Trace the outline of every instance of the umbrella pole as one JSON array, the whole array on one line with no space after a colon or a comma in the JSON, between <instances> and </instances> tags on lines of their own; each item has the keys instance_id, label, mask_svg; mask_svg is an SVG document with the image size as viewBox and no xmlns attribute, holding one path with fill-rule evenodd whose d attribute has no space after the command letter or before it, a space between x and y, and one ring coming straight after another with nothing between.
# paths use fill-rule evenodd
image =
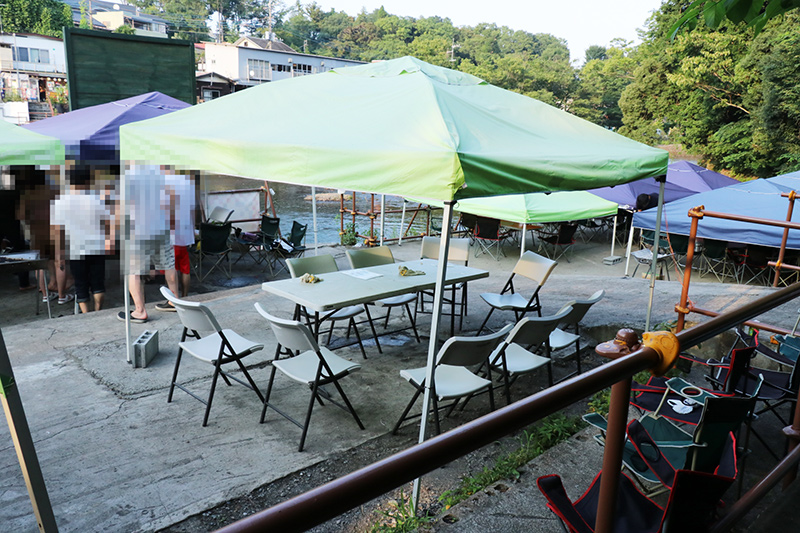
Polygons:
<instances>
[{"instance_id":1,"label":"umbrella pole","mask_svg":"<svg viewBox=\"0 0 800 533\"><path fill-rule=\"evenodd\" d=\"M316 190L312 185L311 189L312 199L312 214L314 237L314 256L318 255L318 243L317 220Z\"/></svg>"},{"instance_id":2,"label":"umbrella pole","mask_svg":"<svg viewBox=\"0 0 800 533\"><path fill-rule=\"evenodd\" d=\"M380 207L381 211L380 232L381 233L380 238L380 245L382 246L384 245L385 223L385 195L381 193L381 205Z\"/></svg>"},{"instance_id":3,"label":"umbrella pole","mask_svg":"<svg viewBox=\"0 0 800 533\"><path fill-rule=\"evenodd\" d=\"M626 258L625 275L627 278L628 274L631 252L632 245L634 233L634 229L633 224L631 219L631 225L630 229L628 243L627 241Z\"/></svg>"},{"instance_id":4,"label":"umbrella pole","mask_svg":"<svg viewBox=\"0 0 800 533\"><path fill-rule=\"evenodd\" d=\"M441 317L444 283L446 278L447 262L450 240L450 232L446 231L440 239L439 258L437 266L437 273L432 312L431 327L428 351L426 375L419 435L419 443L426 441L426 432L431 396L431 383L433 383L437 351L439 325ZM452 221L453 201L445 201L442 222L442 228L449 228ZM419 501L421 478L414 479L412 494L412 506L414 513L416 513Z\"/></svg>"},{"instance_id":5,"label":"umbrella pole","mask_svg":"<svg viewBox=\"0 0 800 533\"><path fill-rule=\"evenodd\" d=\"M652 254L651 269L650 292L646 320L645 331L650 331L650 325L652 310L654 296L655 280L657 268L661 226L666 176L660 176L656 178L660 183L659 188L659 197L656 217L658 222L655 227L655 233Z\"/></svg>"},{"instance_id":6,"label":"umbrella pole","mask_svg":"<svg viewBox=\"0 0 800 533\"><path fill-rule=\"evenodd\" d=\"M527 230L527 226L524 222L522 226L521 243L520 257L521 259L524 254L525 250L525 242Z\"/></svg>"},{"instance_id":7,"label":"umbrella pole","mask_svg":"<svg viewBox=\"0 0 800 533\"><path fill-rule=\"evenodd\" d=\"M123 274L124 306L123 310L125 319L126 359L129 364L133 362L131 337L130 314L129 310L130 306L129 279L128 275L129 265L129 249L130 226L128 210L128 177L129 163L126 162L123 168L121 192L121 221L122 225L120 237L123 243L121 257L123 264L121 270Z\"/></svg>"},{"instance_id":8,"label":"umbrella pole","mask_svg":"<svg viewBox=\"0 0 800 533\"><path fill-rule=\"evenodd\" d=\"M406 207L407 201L404 197L403 202L402 208L401 219L399 228L399 232L398 245L402 245L404 222L406 211Z\"/></svg>"}]
</instances>

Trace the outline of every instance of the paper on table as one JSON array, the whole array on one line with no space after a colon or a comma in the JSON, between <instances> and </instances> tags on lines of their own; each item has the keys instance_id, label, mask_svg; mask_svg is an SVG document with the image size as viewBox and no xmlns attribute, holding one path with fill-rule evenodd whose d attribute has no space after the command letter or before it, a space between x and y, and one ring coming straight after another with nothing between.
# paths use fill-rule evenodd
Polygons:
<instances>
[{"instance_id":1,"label":"paper on table","mask_svg":"<svg viewBox=\"0 0 800 533\"><path fill-rule=\"evenodd\" d=\"M356 269L352 270L345 270L339 271L342 273L358 279L367 280L382 276L383 275L368 270L362 269Z\"/></svg>"}]
</instances>

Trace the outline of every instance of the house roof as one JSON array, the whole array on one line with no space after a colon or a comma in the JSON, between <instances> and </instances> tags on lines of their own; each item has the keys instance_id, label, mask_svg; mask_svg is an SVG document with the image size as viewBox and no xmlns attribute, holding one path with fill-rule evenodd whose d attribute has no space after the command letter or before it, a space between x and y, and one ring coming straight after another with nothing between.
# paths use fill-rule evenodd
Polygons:
<instances>
[{"instance_id":1,"label":"house roof","mask_svg":"<svg viewBox=\"0 0 800 533\"><path fill-rule=\"evenodd\" d=\"M288 52L297 53L294 49L282 42L249 36L245 36L238 39L234 44L237 46L242 46L242 42L249 41L261 48L267 50L281 51Z\"/></svg>"}]
</instances>

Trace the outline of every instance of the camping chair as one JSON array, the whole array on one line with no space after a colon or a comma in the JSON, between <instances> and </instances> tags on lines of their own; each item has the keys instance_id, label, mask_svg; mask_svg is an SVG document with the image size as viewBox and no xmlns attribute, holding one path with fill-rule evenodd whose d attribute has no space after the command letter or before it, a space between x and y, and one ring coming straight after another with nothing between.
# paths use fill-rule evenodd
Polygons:
<instances>
[{"instance_id":1,"label":"camping chair","mask_svg":"<svg viewBox=\"0 0 800 533\"><path fill-rule=\"evenodd\" d=\"M576 300L568 303L563 306L562 310L571 307L572 311L560 321L564 328L555 328L550 335L549 340L549 345L551 350L561 350L575 344L576 371L558 380L559 382L581 373L580 340L580 328L579 324L591 307L604 297L604 290L598 290L586 300ZM571 328L574 332L566 331Z\"/></svg>"},{"instance_id":2,"label":"camping chair","mask_svg":"<svg viewBox=\"0 0 800 533\"><path fill-rule=\"evenodd\" d=\"M235 210L219 206L215 206L207 217L206 222L214 224L224 224L228 222L232 215Z\"/></svg>"},{"instance_id":3,"label":"camping chair","mask_svg":"<svg viewBox=\"0 0 800 533\"><path fill-rule=\"evenodd\" d=\"M272 363L268 387L264 397L260 423L264 422L268 406L302 429L298 451L303 451L305 441L310 423L310 419L315 402L324 405L323 398L351 414L361 430L365 429L357 414L338 381L361 368L359 364L341 358L328 349L318 345L309 329L301 322L280 319L269 314L256 302L255 307L259 314L267 320L278 342L278 352ZM289 378L310 387L311 395L304 423L299 422L286 413L276 407L270 401L276 370L279 370ZM322 386L333 384L345 405L336 402ZM282 353L286 354L287 358L279 358Z\"/></svg>"},{"instance_id":4,"label":"camping chair","mask_svg":"<svg viewBox=\"0 0 800 533\"><path fill-rule=\"evenodd\" d=\"M504 310L510 310L514 312L516 321L520 320L527 312L536 311L541 317L541 306L539 296L540 289L544 285L557 262L544 257L530 251L526 251L515 265L511 275L500 293L484 293L479 296L490 306L489 312L478 330L477 335L481 333L495 309ZM532 295L527 299L515 291L513 278L517 275L527 278L535 282L536 286Z\"/></svg>"},{"instance_id":5,"label":"camping chair","mask_svg":"<svg viewBox=\"0 0 800 533\"><path fill-rule=\"evenodd\" d=\"M519 376L532 372L546 364L548 372L548 385L553 386L552 363L548 340L556 326L567 317L572 310L572 307L565 307L555 315L545 317L523 318L515 325L506 338L489 357L489 365L491 369L497 372L502 376L507 403L511 404L510 387ZM536 355L538 350L543 350L543 355Z\"/></svg>"},{"instance_id":6,"label":"camping chair","mask_svg":"<svg viewBox=\"0 0 800 533\"><path fill-rule=\"evenodd\" d=\"M505 256L502 246L502 242L505 238L500 229L500 220L496 219L477 216L476 221L475 228L473 236L478 245L475 252L476 257L485 252L498 262L501 255ZM494 253L491 252L494 248Z\"/></svg>"},{"instance_id":7,"label":"camping chair","mask_svg":"<svg viewBox=\"0 0 800 533\"><path fill-rule=\"evenodd\" d=\"M338 267L333 256L327 254L311 257L291 258L286 261L291 278L299 278L306 274L318 275L338 271ZM348 339L351 329L355 333L363 358L367 358L365 350L354 318L365 311L361 306L349 306L334 311L322 317L321 321L328 320L331 324L327 342L330 346L333 331L336 321L347 320L348 325L347 334ZM311 313L305 308L298 305L295 318L298 319L300 311L305 316L307 325L311 326ZM373 329L373 334L377 339L377 335ZM317 323L314 328L319 328Z\"/></svg>"},{"instance_id":8,"label":"camping chair","mask_svg":"<svg viewBox=\"0 0 800 533\"><path fill-rule=\"evenodd\" d=\"M722 282L725 277L733 277L734 273L728 260L727 247L727 242L710 239L704 239L703 244L702 255L703 261L700 267L700 276L702 277L709 273L714 275L718 282Z\"/></svg>"},{"instance_id":9,"label":"camping chair","mask_svg":"<svg viewBox=\"0 0 800 533\"><path fill-rule=\"evenodd\" d=\"M394 259L391 251L386 245L358 250L347 250L347 255L351 268L355 269L394 263ZM412 293L378 300L364 304L370 324L373 321L368 309L368 305L386 308L386 312L384 326L385 330L388 326L391 310L396 307L403 307L407 312L416 341L419 343L420 339L416 326L416 315L411 309L410 304L416 301L417 297L416 293ZM377 335L376 337L376 343L381 353L380 345L377 342Z\"/></svg>"},{"instance_id":10,"label":"camping chair","mask_svg":"<svg viewBox=\"0 0 800 533\"><path fill-rule=\"evenodd\" d=\"M557 233L548 233L541 231L537 232L539 239L539 249L548 257L556 260L562 256L569 262L569 258L566 254L571 249L575 242L575 235L578 225L573 223L563 223L559 224Z\"/></svg>"},{"instance_id":11,"label":"camping chair","mask_svg":"<svg viewBox=\"0 0 800 533\"><path fill-rule=\"evenodd\" d=\"M467 367L482 365L497 346L503 337L513 326L508 325L498 332L480 337L452 337L444 343L437 354L431 388L431 394L436 433L441 433L438 411L447 407L451 412L461 398L468 397L485 390L489 392L491 410L495 409L491 373L489 368L487 378L481 377L470 371ZM392 431L394 435L404 421L421 415L407 416L420 394L424 393L427 367L420 368L401 370L400 375L415 388L415 392ZM453 400L452 404L440 406L439 401Z\"/></svg>"},{"instance_id":12,"label":"camping chair","mask_svg":"<svg viewBox=\"0 0 800 533\"><path fill-rule=\"evenodd\" d=\"M277 241L274 249L277 263L282 259L285 261L290 258L297 257L302 257L306 250L304 243L308 225L303 225L296 221L293 221L292 228L288 239L282 238ZM279 271L286 267L285 265L280 267Z\"/></svg>"},{"instance_id":13,"label":"camping chair","mask_svg":"<svg viewBox=\"0 0 800 533\"><path fill-rule=\"evenodd\" d=\"M210 309L202 304L178 299L167 287L161 287L161 293L176 308L183 330L168 395L168 403L172 401L174 389L177 387L207 406L203 420L203 427L207 424L217 382L220 376L229 387L233 380L253 390L263 403L264 398L242 362L243 358L264 348L262 344L251 341L228 329L222 329ZM177 382L178 373L184 351L203 362L213 365L214 369L211 386L207 399L203 399ZM222 366L235 362L245 378L246 382L222 370ZM211 332L206 335L201 337L201 332Z\"/></svg>"},{"instance_id":14,"label":"camping chair","mask_svg":"<svg viewBox=\"0 0 800 533\"><path fill-rule=\"evenodd\" d=\"M718 397L705 393L703 400L696 396L691 406L687 406L685 400L676 405L691 407L701 413L699 421L691 434L678 427L666 418L657 414L648 414L641 417L637 422L659 447L668 463L676 467L709 472L719 464L725 442L729 433L737 433L743 423L748 423L748 430L745 442L745 449L749 438L749 422L756 403L755 398L728 397ZM639 479L649 482L662 484L669 489L672 482L671 477L665 477L661 471L652 471L641 456L641 451L633 440L628 439L623 449L623 465ZM584 420L601 429L603 438L607 427L605 419L598 414L592 413L584 416ZM672 388L680 390L679 382L691 388L689 383L674 377Z\"/></svg>"},{"instance_id":15,"label":"camping chair","mask_svg":"<svg viewBox=\"0 0 800 533\"><path fill-rule=\"evenodd\" d=\"M202 281L211 274L215 268L219 266L226 275L228 279L231 279L231 274L230 249L228 241L231 234L231 223L226 223L222 224L200 223L200 241L198 246L196 246L197 257L196 266L196 273L199 280ZM216 258L216 260L209 270L203 275L203 261L206 256ZM227 271L225 268L225 262L227 262Z\"/></svg>"},{"instance_id":16,"label":"camping chair","mask_svg":"<svg viewBox=\"0 0 800 533\"><path fill-rule=\"evenodd\" d=\"M462 212L456 225L457 231L469 239L470 244L473 244L475 229L477 221L477 217L471 214Z\"/></svg>"},{"instance_id":17,"label":"camping chair","mask_svg":"<svg viewBox=\"0 0 800 533\"><path fill-rule=\"evenodd\" d=\"M665 508L641 493L631 479L624 474L620 473L612 530L618 533L639 533L646 532L683 533L687 531L707 531L714 520L716 510L723 495L733 482L737 474L735 441L730 433L718 468L713 473L699 472L684 469L675 471L673 486ZM584 494L574 503L568 496L559 475L547 475L537 478L537 485L547 501L547 506L571 532L586 533L595 531L601 477L602 471L595 478ZM650 464L665 463L657 448L644 439L642 446Z\"/></svg>"},{"instance_id":18,"label":"camping chair","mask_svg":"<svg viewBox=\"0 0 800 533\"><path fill-rule=\"evenodd\" d=\"M454 333L455 313L456 306L459 310L459 328L463 328L463 318L467 313L467 282L453 284L449 287L451 294L449 298L444 298L444 302L451 305L451 337ZM469 239L465 238L450 239L448 255L448 262L451 262L468 266L469 254ZM420 255L420 259L439 259L439 252L440 238L425 236L422 240ZM414 312L419 313L425 313L425 296L431 297L431 304L433 295L432 291L423 291L419 292L418 308ZM457 296L460 291L460 297Z\"/></svg>"},{"instance_id":19,"label":"camping chair","mask_svg":"<svg viewBox=\"0 0 800 533\"><path fill-rule=\"evenodd\" d=\"M647 271L649 272L653 260L654 254L653 250L646 248L631 252L631 256L636 260L637 264L631 277L635 277L638 268L643 265L647 266ZM656 265L660 272L659 276L663 276L665 271L668 282L670 280L668 262L674 257L669 253L659 253L656 257Z\"/></svg>"}]
</instances>

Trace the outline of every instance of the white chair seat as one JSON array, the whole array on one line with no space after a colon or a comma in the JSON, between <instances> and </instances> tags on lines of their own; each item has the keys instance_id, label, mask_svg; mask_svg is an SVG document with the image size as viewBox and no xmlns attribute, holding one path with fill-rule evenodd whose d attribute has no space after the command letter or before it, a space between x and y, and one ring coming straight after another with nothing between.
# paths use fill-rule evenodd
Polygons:
<instances>
[{"instance_id":1,"label":"white chair seat","mask_svg":"<svg viewBox=\"0 0 800 533\"><path fill-rule=\"evenodd\" d=\"M320 362L318 355L313 351L309 350L298 355L287 359L282 359L273 361L273 365L280 370L288 377L298 382L311 384L315 381L318 367ZM335 376L341 376L345 374L353 372L361 368L360 364L341 358L325 347L320 347L319 349ZM326 376L323 368L323 380L332 376Z\"/></svg>"},{"instance_id":2,"label":"white chair seat","mask_svg":"<svg viewBox=\"0 0 800 533\"><path fill-rule=\"evenodd\" d=\"M632 255L636 260L639 264L650 265L653 258L653 254L652 250L644 249L643 249L632 252L631 256ZM665 254L659 253L657 256L657 261L661 262L666 260L671 257L671 254Z\"/></svg>"},{"instance_id":3,"label":"white chair seat","mask_svg":"<svg viewBox=\"0 0 800 533\"><path fill-rule=\"evenodd\" d=\"M550 361L547 357L540 356L527 350L515 343L511 343L505 348L506 363L507 369L510 374L523 374L534 370L540 367L547 365ZM494 354L489 358L493 362L492 367L502 372L503 368L502 364L502 360ZM498 352L502 347L495 351Z\"/></svg>"},{"instance_id":4,"label":"white chair seat","mask_svg":"<svg viewBox=\"0 0 800 533\"><path fill-rule=\"evenodd\" d=\"M464 367L447 365L442 364L436 367L435 374L435 386L437 395L440 400L452 398L460 398L487 388L492 384L489 380L479 377ZM400 376L419 387L426 377L426 367L413 369L401 370Z\"/></svg>"},{"instance_id":5,"label":"white chair seat","mask_svg":"<svg viewBox=\"0 0 800 533\"><path fill-rule=\"evenodd\" d=\"M529 300L525 298L518 293L507 293L503 294L491 293L484 293L480 295L485 302L493 308L504 310L523 309L527 307Z\"/></svg>"},{"instance_id":6,"label":"white chair seat","mask_svg":"<svg viewBox=\"0 0 800 533\"><path fill-rule=\"evenodd\" d=\"M551 349L561 349L575 343L580 337L579 335L565 331L557 327L549 336L549 342Z\"/></svg>"},{"instance_id":7,"label":"white chair seat","mask_svg":"<svg viewBox=\"0 0 800 533\"><path fill-rule=\"evenodd\" d=\"M326 317L330 320L339 320L348 319L356 316L364 312L363 307L359 306L351 306L342 308L335 311L330 315Z\"/></svg>"},{"instance_id":8,"label":"white chair seat","mask_svg":"<svg viewBox=\"0 0 800 533\"><path fill-rule=\"evenodd\" d=\"M374 302L376 306L381 307L391 307L404 305L409 304L415 301L417 297L416 293L411 293L383 299Z\"/></svg>"},{"instance_id":9,"label":"white chair seat","mask_svg":"<svg viewBox=\"0 0 800 533\"><path fill-rule=\"evenodd\" d=\"M196 358L211 364L214 364L219 355L221 343L221 338L220 334L216 332L198 340L192 340L179 343L179 347ZM249 340L229 329L224 329L222 332L228 340L233 348L240 358L253 352L263 349L264 345Z\"/></svg>"}]
</instances>

